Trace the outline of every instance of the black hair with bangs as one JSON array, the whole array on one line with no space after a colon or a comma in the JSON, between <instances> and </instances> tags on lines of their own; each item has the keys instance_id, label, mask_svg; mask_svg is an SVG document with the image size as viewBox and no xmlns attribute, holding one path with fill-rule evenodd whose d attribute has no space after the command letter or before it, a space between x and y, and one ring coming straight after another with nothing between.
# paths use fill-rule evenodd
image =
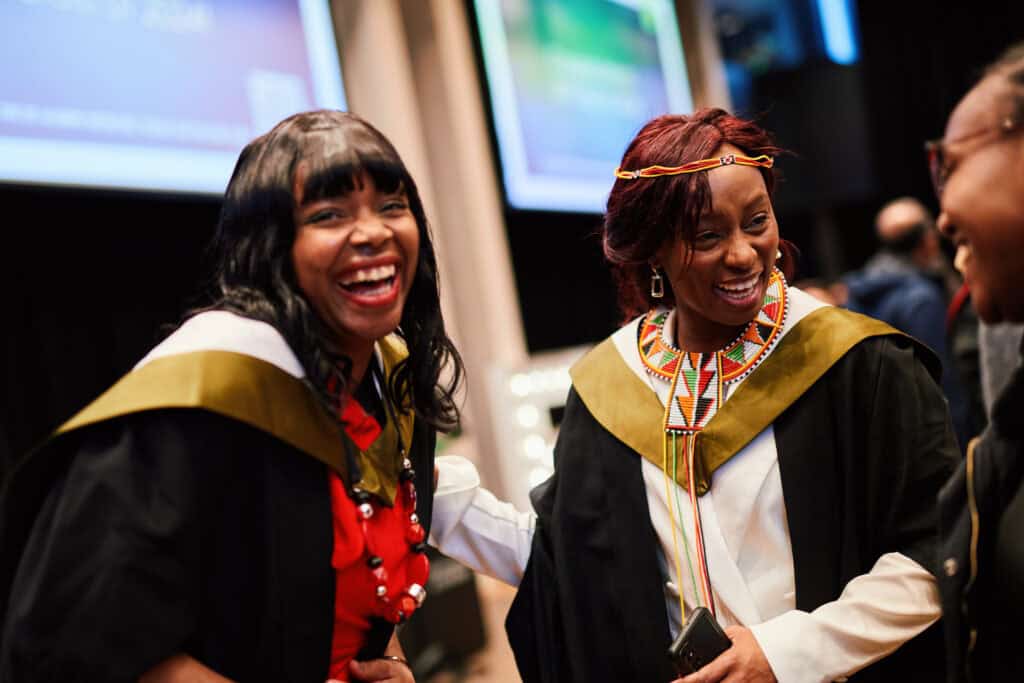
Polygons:
<instances>
[{"instance_id":1,"label":"black hair with bangs","mask_svg":"<svg viewBox=\"0 0 1024 683\"><path fill-rule=\"evenodd\" d=\"M327 390L332 377L344 386L351 363L332 349L330 333L299 288L291 257L297 229L294 221L296 170L303 163L302 202L351 193L366 173L383 192L404 191L419 230L419 248L415 273L397 332L406 342L409 354L392 375L386 389L390 402L404 410L413 409L417 416L441 431L449 431L458 424L459 412L454 396L463 374L463 362L445 330L440 305L436 259L423 206L416 185L391 143L369 123L350 113L324 110L295 114L244 147L229 181L210 253L213 262L212 303L197 310L226 310L273 325L284 337L304 367L307 378L329 409L337 399Z\"/></svg>"}]
</instances>

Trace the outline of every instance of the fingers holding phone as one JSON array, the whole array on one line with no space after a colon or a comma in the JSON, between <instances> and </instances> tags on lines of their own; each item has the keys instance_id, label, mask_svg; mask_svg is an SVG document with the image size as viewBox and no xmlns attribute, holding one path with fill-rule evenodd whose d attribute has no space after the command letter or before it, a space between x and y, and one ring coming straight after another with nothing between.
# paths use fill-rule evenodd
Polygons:
<instances>
[{"instance_id":1,"label":"fingers holding phone","mask_svg":"<svg viewBox=\"0 0 1024 683\"><path fill-rule=\"evenodd\" d=\"M706 607L698 606L690 611L681 627L680 632L668 650L668 655L681 675L695 673L711 662L731 646L731 642L711 612Z\"/></svg>"},{"instance_id":2,"label":"fingers holding phone","mask_svg":"<svg viewBox=\"0 0 1024 683\"><path fill-rule=\"evenodd\" d=\"M711 683L727 680L731 683L776 683L776 679L768 662L751 630L741 626L730 626L723 631L731 641L731 646L707 664L695 672L678 679L672 683Z\"/></svg>"}]
</instances>

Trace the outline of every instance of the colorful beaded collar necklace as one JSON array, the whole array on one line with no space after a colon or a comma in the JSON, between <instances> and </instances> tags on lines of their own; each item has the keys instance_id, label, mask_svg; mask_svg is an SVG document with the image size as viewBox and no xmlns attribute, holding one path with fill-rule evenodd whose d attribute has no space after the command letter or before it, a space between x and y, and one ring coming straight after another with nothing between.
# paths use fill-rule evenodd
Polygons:
<instances>
[{"instance_id":1,"label":"colorful beaded collar necklace","mask_svg":"<svg viewBox=\"0 0 1024 683\"><path fill-rule=\"evenodd\" d=\"M646 370L654 377L671 384L664 413L663 469L679 589L681 623L685 622L683 574L677 535L681 535L694 594L694 604L703 604L714 613L715 609L707 563L695 481L695 447L697 436L716 414L725 398L725 385L740 381L756 369L780 339L788 311L787 283L781 272L775 269L769 279L761 309L740 335L722 350L704 353L685 352L666 341L664 326L669 316L670 310L653 310L647 316L638 329L638 351ZM677 490L670 483L678 481L679 455L682 455L685 480L694 522L695 539L694 543L700 575L700 587L703 599L697 595L697 584Z\"/></svg>"},{"instance_id":2,"label":"colorful beaded collar necklace","mask_svg":"<svg viewBox=\"0 0 1024 683\"><path fill-rule=\"evenodd\" d=\"M640 326L638 341L639 354L646 369L651 375L677 385L673 394L672 407L665 428L670 430L697 431L703 428L717 412L723 398L723 385L741 380L752 372L768 354L777 342L786 317L788 305L785 279L776 268L770 276L762 307L756 316L735 340L719 351L703 353L684 352L666 341L664 326L671 310L663 309L651 311Z\"/></svg>"}]
</instances>

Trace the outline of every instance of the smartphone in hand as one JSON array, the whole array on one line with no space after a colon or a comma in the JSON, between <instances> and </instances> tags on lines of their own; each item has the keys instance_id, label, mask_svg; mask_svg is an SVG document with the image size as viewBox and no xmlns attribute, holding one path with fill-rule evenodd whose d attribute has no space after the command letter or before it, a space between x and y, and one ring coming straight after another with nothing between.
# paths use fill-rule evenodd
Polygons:
<instances>
[{"instance_id":1,"label":"smartphone in hand","mask_svg":"<svg viewBox=\"0 0 1024 683\"><path fill-rule=\"evenodd\" d=\"M696 607L690 612L677 637L668 650L668 654L680 675L684 676L696 672L730 647L732 643L710 611L704 607Z\"/></svg>"}]
</instances>

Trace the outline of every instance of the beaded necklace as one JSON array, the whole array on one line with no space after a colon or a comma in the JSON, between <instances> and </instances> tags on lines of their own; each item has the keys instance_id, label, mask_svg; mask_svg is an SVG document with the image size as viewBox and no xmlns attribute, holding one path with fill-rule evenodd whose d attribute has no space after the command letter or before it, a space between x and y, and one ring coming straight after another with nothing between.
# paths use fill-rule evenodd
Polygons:
<instances>
[{"instance_id":1,"label":"beaded necklace","mask_svg":"<svg viewBox=\"0 0 1024 683\"><path fill-rule=\"evenodd\" d=\"M702 603L714 613L715 607L707 565L704 540L695 482L695 448L698 435L717 413L725 398L728 387L749 375L768 355L780 338L788 312L787 284L781 272L775 269L770 276L761 308L737 338L718 351L702 353L685 352L667 341L664 327L671 311L664 309L651 311L638 328L638 348L644 367L652 377L670 384L663 420L664 429L662 470L664 474L679 592L681 623L685 621L685 613L682 566L677 535L681 535L694 592L695 603ZM685 480L694 522L695 538L694 542L703 600L696 594L696 582L677 489L674 497L671 483L677 480L679 455L682 455Z\"/></svg>"},{"instance_id":2,"label":"beaded necklace","mask_svg":"<svg viewBox=\"0 0 1024 683\"><path fill-rule=\"evenodd\" d=\"M424 601L426 597L425 585L429 574L429 561L426 555L425 532L415 511L416 507L415 471L406 453L398 423L382 382L378 381L377 385L389 419L396 430L399 455L402 460L402 468L399 474L399 495L402 499L403 509L410 511L405 532L405 539L413 552L406 562L406 586L393 596L388 593L388 574L368 524L375 512L374 496L358 486L362 477L360 467L349 439L343 439L349 477L349 496L355 504L357 518L364 542L364 557L374 588L377 608L374 615L382 618L393 624L403 624ZM343 411L339 411L339 418L344 422Z\"/></svg>"}]
</instances>

